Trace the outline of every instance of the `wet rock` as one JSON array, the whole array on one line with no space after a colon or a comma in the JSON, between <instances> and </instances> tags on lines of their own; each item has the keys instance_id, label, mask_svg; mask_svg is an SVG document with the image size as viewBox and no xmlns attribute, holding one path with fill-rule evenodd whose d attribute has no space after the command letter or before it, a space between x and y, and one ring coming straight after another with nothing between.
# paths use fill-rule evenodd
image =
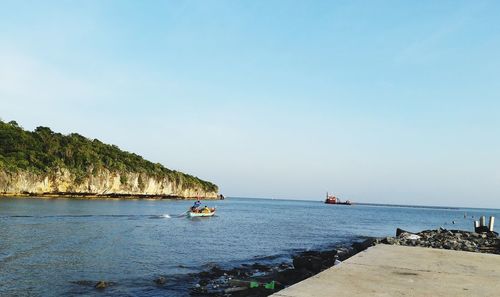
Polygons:
<instances>
[{"instance_id":1,"label":"wet rock","mask_svg":"<svg viewBox=\"0 0 500 297\"><path fill-rule=\"evenodd\" d=\"M162 285L166 283L167 281L167 279L165 277L161 276L154 280L154 282L158 285Z\"/></svg>"},{"instance_id":2,"label":"wet rock","mask_svg":"<svg viewBox=\"0 0 500 297\"><path fill-rule=\"evenodd\" d=\"M283 270L288 269L292 267L290 264L286 263L281 263L278 267L279 270Z\"/></svg>"},{"instance_id":3,"label":"wet rock","mask_svg":"<svg viewBox=\"0 0 500 297\"><path fill-rule=\"evenodd\" d=\"M205 286L209 284L210 282L210 280L208 279L201 279L199 282L199 286Z\"/></svg>"},{"instance_id":4,"label":"wet rock","mask_svg":"<svg viewBox=\"0 0 500 297\"><path fill-rule=\"evenodd\" d=\"M395 244L396 240L395 238L391 237L388 237L384 238L381 242L385 244Z\"/></svg>"},{"instance_id":5,"label":"wet rock","mask_svg":"<svg viewBox=\"0 0 500 297\"><path fill-rule=\"evenodd\" d=\"M398 237L403 233L413 234L411 232L398 228L396 230L396 237Z\"/></svg>"},{"instance_id":6,"label":"wet rock","mask_svg":"<svg viewBox=\"0 0 500 297\"><path fill-rule=\"evenodd\" d=\"M279 272L276 277L277 281L285 285L290 285L301 281L313 275L314 275L314 273L308 270L304 269L290 269Z\"/></svg>"},{"instance_id":7,"label":"wet rock","mask_svg":"<svg viewBox=\"0 0 500 297\"><path fill-rule=\"evenodd\" d=\"M199 273L198 276L202 278L207 278L211 276L211 273L208 271L203 271Z\"/></svg>"},{"instance_id":8,"label":"wet rock","mask_svg":"<svg viewBox=\"0 0 500 297\"><path fill-rule=\"evenodd\" d=\"M229 276L236 277L242 277L247 276L249 275L248 268L244 266L241 267L243 268L236 268L232 269L227 272Z\"/></svg>"},{"instance_id":9,"label":"wet rock","mask_svg":"<svg viewBox=\"0 0 500 297\"><path fill-rule=\"evenodd\" d=\"M95 281L85 280L81 280L77 281L72 281L71 283L83 286L93 286L95 285Z\"/></svg>"},{"instance_id":10,"label":"wet rock","mask_svg":"<svg viewBox=\"0 0 500 297\"><path fill-rule=\"evenodd\" d=\"M257 263L255 263L250 267L253 269L255 269L261 271L269 271L272 269L269 266Z\"/></svg>"},{"instance_id":11,"label":"wet rock","mask_svg":"<svg viewBox=\"0 0 500 297\"><path fill-rule=\"evenodd\" d=\"M97 289L102 289L100 290L107 288L110 284L107 282L100 280L102 281L98 281L95 285L94 287Z\"/></svg>"},{"instance_id":12,"label":"wet rock","mask_svg":"<svg viewBox=\"0 0 500 297\"><path fill-rule=\"evenodd\" d=\"M490 231L486 233L487 237L490 238L498 238L499 234L496 232L492 232Z\"/></svg>"},{"instance_id":13,"label":"wet rock","mask_svg":"<svg viewBox=\"0 0 500 297\"><path fill-rule=\"evenodd\" d=\"M212 276L220 277L220 276L224 275L225 271L217 266L215 266L211 268L210 272Z\"/></svg>"},{"instance_id":14,"label":"wet rock","mask_svg":"<svg viewBox=\"0 0 500 297\"><path fill-rule=\"evenodd\" d=\"M305 256L299 255L301 256L294 257L293 262L295 269L299 270L304 269L317 273L321 271L322 265L322 260L320 257L314 256Z\"/></svg>"},{"instance_id":15,"label":"wet rock","mask_svg":"<svg viewBox=\"0 0 500 297\"><path fill-rule=\"evenodd\" d=\"M324 260L326 260L334 258L337 254L337 250L330 250L328 251L324 251L319 254L320 257Z\"/></svg>"},{"instance_id":16,"label":"wet rock","mask_svg":"<svg viewBox=\"0 0 500 297\"><path fill-rule=\"evenodd\" d=\"M110 286L115 285L115 283L113 282L102 281L102 280L97 282L90 280L81 280L77 281L73 281L70 283L76 284L82 286L93 287L97 289L104 289Z\"/></svg>"},{"instance_id":17,"label":"wet rock","mask_svg":"<svg viewBox=\"0 0 500 297\"><path fill-rule=\"evenodd\" d=\"M352 247L357 251L355 252L359 252L363 251L372 246L375 245L376 241L376 239L374 238L370 238L361 242L357 242L353 243Z\"/></svg>"},{"instance_id":18,"label":"wet rock","mask_svg":"<svg viewBox=\"0 0 500 297\"><path fill-rule=\"evenodd\" d=\"M332 266L340 260L344 260L373 244L375 239L362 241L356 244L355 247L351 246L332 250L316 251L312 250L299 253L292 257L292 264L285 262L279 264L267 265L259 263L247 264L243 264L239 267L228 270L224 270L216 266L206 271L192 275L198 278L198 284L191 289L191 295L213 296L252 297L268 296L279 289L293 284L312 276L317 273ZM262 284L275 281L275 290L266 289L262 286L255 288L248 288L248 284L252 281Z\"/></svg>"},{"instance_id":19,"label":"wet rock","mask_svg":"<svg viewBox=\"0 0 500 297\"><path fill-rule=\"evenodd\" d=\"M321 252L320 251L310 250L308 251L304 251L300 253L300 255L305 256L319 256Z\"/></svg>"},{"instance_id":20,"label":"wet rock","mask_svg":"<svg viewBox=\"0 0 500 297\"><path fill-rule=\"evenodd\" d=\"M334 265L336 260L337 260L337 256L335 255L336 256L331 256L323 258L322 256L322 269L320 270L324 270Z\"/></svg>"},{"instance_id":21,"label":"wet rock","mask_svg":"<svg viewBox=\"0 0 500 297\"><path fill-rule=\"evenodd\" d=\"M339 248L338 251L337 256L336 256L338 260L343 261L349 258L355 254L357 253L354 249L350 248Z\"/></svg>"}]
</instances>

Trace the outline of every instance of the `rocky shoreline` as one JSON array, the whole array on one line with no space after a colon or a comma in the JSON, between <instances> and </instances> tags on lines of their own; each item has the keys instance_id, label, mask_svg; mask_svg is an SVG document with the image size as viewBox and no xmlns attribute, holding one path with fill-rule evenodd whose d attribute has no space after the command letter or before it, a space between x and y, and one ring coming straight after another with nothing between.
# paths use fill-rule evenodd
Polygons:
<instances>
[{"instance_id":1,"label":"rocky shoreline","mask_svg":"<svg viewBox=\"0 0 500 297\"><path fill-rule=\"evenodd\" d=\"M471 252L496 254L500 255L500 238L496 232L483 232L479 233L460 230L448 230L440 228L435 230L426 230L416 233L409 232L398 228L395 237L375 238L359 238L352 243L339 245L333 248L303 251L292 255L289 261L271 264L267 263L257 262L250 264L244 264L229 269L214 265L202 272L185 275L181 279L175 280L168 276L159 276L151 280L156 286L166 288L174 286L180 282L189 286L188 291L190 296L235 297L262 297L271 295L287 287L306 279L331 267L340 264L347 259L372 246L379 244L399 245L452 250ZM92 287L96 290L107 290L117 283L102 280L98 281L81 280L73 283L81 286Z\"/></svg>"},{"instance_id":2,"label":"rocky shoreline","mask_svg":"<svg viewBox=\"0 0 500 297\"><path fill-rule=\"evenodd\" d=\"M398 228L396 232L396 237L387 237L383 239L378 239L377 243L396 245L413 246L463 251L472 252L478 252L485 253L500 254L500 239L497 232L483 232L479 233L460 230L448 230L440 228L436 230L427 230L416 233L409 232Z\"/></svg>"},{"instance_id":3,"label":"rocky shoreline","mask_svg":"<svg viewBox=\"0 0 500 297\"><path fill-rule=\"evenodd\" d=\"M436 230L427 230L416 233L409 232L398 228L395 237L377 238L367 238L361 241L356 241L350 245L331 249L316 251L305 251L292 256L292 263L286 262L273 265L266 265L259 263L250 264L226 270L216 266L206 271L191 275L197 281L190 291L191 296L244 297L255 297L268 296L286 287L301 281L335 265L376 244L387 244L445 249L461 251L500 254L500 239L497 232L486 232L480 233L458 230L448 230L440 228Z\"/></svg>"},{"instance_id":4,"label":"rocky shoreline","mask_svg":"<svg viewBox=\"0 0 500 297\"><path fill-rule=\"evenodd\" d=\"M292 256L292 261L279 263L272 265L268 265L260 263L246 264L230 269L223 269L215 265L209 270L191 275L196 279L196 284L191 288L190 292L191 296L222 296L245 297L253 297L268 296L286 287L301 281L335 265L339 264L343 261L375 244L377 239L375 238L366 238L347 245L345 245L332 249L303 251Z\"/></svg>"}]
</instances>

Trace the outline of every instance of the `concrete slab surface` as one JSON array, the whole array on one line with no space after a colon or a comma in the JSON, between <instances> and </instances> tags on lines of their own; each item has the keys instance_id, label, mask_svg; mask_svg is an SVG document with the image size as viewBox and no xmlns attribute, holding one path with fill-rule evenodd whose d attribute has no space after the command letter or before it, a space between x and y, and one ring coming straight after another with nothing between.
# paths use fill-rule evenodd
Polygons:
<instances>
[{"instance_id":1,"label":"concrete slab surface","mask_svg":"<svg viewBox=\"0 0 500 297\"><path fill-rule=\"evenodd\" d=\"M500 255L486 254L446 250L417 247L410 247L391 245L377 245L348 259L341 264L326 270L312 277L287 288L272 295L272 297L319 297L342 296L460 296L500 296Z\"/></svg>"}]
</instances>

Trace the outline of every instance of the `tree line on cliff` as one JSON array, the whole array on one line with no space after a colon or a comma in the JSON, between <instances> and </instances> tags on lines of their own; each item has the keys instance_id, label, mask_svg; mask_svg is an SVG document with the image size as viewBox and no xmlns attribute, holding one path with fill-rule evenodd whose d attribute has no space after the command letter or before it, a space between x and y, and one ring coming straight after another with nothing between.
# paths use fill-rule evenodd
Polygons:
<instances>
[{"instance_id":1,"label":"tree line on cliff","mask_svg":"<svg viewBox=\"0 0 500 297\"><path fill-rule=\"evenodd\" d=\"M52 172L61 168L65 168L75 175L77 180L83 180L85 176L95 173L102 169L118 172L129 172L142 173L159 178L165 178L187 187L199 187L208 192L217 192L217 186L211 182L205 181L191 175L169 169L158 163L154 163L146 160L139 155L121 150L115 145L106 144L96 139L89 139L76 133L65 135L54 132L49 127L37 127L33 132L25 130L14 121L6 123L0 120L0 170L10 173L21 171L28 171L40 174Z\"/></svg>"}]
</instances>

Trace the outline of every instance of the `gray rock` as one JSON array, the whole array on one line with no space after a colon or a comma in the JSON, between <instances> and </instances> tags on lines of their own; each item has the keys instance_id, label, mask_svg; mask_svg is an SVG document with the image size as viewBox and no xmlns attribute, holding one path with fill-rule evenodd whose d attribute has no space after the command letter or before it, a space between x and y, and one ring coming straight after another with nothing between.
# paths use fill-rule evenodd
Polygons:
<instances>
[{"instance_id":1,"label":"gray rock","mask_svg":"<svg viewBox=\"0 0 500 297\"><path fill-rule=\"evenodd\" d=\"M104 289L108 287L109 285L109 283L104 281L100 281L96 283L94 287L97 289Z\"/></svg>"},{"instance_id":2,"label":"gray rock","mask_svg":"<svg viewBox=\"0 0 500 297\"><path fill-rule=\"evenodd\" d=\"M415 246L428 247L444 249L458 250L476 252L495 253L500 255L500 239L497 233L493 232L481 233L471 232L459 230L448 230L440 228L436 230L427 230L417 233L412 233L399 229L397 231L398 237L388 237L376 242L378 243L391 244L396 245Z\"/></svg>"},{"instance_id":3,"label":"gray rock","mask_svg":"<svg viewBox=\"0 0 500 297\"><path fill-rule=\"evenodd\" d=\"M154 280L154 282L159 285L161 285L165 284L167 281L167 279L165 277L161 276Z\"/></svg>"}]
</instances>

